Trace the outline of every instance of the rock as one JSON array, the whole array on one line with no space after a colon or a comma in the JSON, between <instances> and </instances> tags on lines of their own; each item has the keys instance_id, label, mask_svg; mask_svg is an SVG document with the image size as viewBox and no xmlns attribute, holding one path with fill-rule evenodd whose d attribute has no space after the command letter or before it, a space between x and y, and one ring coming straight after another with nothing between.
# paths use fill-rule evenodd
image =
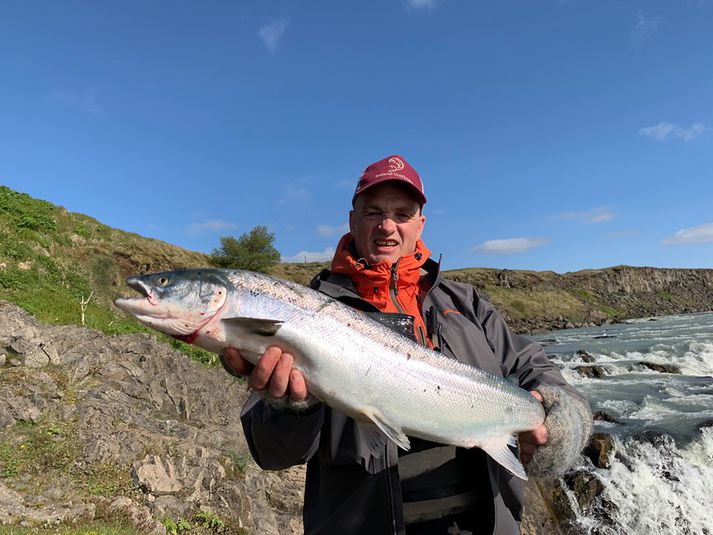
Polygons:
<instances>
[{"instance_id":1,"label":"rock","mask_svg":"<svg viewBox=\"0 0 713 535\"><path fill-rule=\"evenodd\" d=\"M639 364L644 367L649 369L660 373L681 374L680 367L670 364L662 364L644 361L640 361Z\"/></svg>"},{"instance_id":2,"label":"rock","mask_svg":"<svg viewBox=\"0 0 713 535\"><path fill-rule=\"evenodd\" d=\"M530 478L525 484L524 488L525 506L520 529L522 535L563 535L560 525L560 521L552 513L548 498L542 489L547 489L549 484L543 484L542 488L538 483L534 478Z\"/></svg>"},{"instance_id":3,"label":"rock","mask_svg":"<svg viewBox=\"0 0 713 535\"><path fill-rule=\"evenodd\" d=\"M7 361L7 357L5 353L4 352L0 352L0 366L5 366Z\"/></svg>"},{"instance_id":4,"label":"rock","mask_svg":"<svg viewBox=\"0 0 713 535\"><path fill-rule=\"evenodd\" d=\"M0 403L0 431L3 429L12 425L15 423L15 419L9 411L6 403Z\"/></svg>"},{"instance_id":5,"label":"rock","mask_svg":"<svg viewBox=\"0 0 713 535\"><path fill-rule=\"evenodd\" d=\"M32 499L27 499L21 494L8 488L0 481L0 525L18 525L21 521L24 526L31 527L37 526L48 527L61 524L74 523L82 519L92 520L96 513L96 506L92 503L88 503L72 501L57 502L44 505L41 500L32 503Z\"/></svg>"},{"instance_id":6,"label":"rock","mask_svg":"<svg viewBox=\"0 0 713 535\"><path fill-rule=\"evenodd\" d=\"M603 490L603 485L596 475L583 470L579 470L572 474L567 475L564 479L568 486L573 492L577 501L580 511L585 513L590 510L595 500Z\"/></svg>"},{"instance_id":7,"label":"rock","mask_svg":"<svg viewBox=\"0 0 713 535\"><path fill-rule=\"evenodd\" d=\"M585 448L583 452L592 462L596 468L610 468L610 457L613 447L613 441L611 436L606 433L595 433L590 440L589 444Z\"/></svg>"},{"instance_id":8,"label":"rock","mask_svg":"<svg viewBox=\"0 0 713 535\"><path fill-rule=\"evenodd\" d=\"M578 350L576 354L576 356L584 362L587 363L592 363L596 361L596 360L592 355L587 352L583 350Z\"/></svg>"},{"instance_id":9,"label":"rock","mask_svg":"<svg viewBox=\"0 0 713 535\"><path fill-rule=\"evenodd\" d=\"M14 420L24 422L35 423L40 419L41 413L39 408L29 399L22 397L9 395L5 400L7 409Z\"/></svg>"},{"instance_id":10,"label":"rock","mask_svg":"<svg viewBox=\"0 0 713 535\"><path fill-rule=\"evenodd\" d=\"M619 423L615 417L606 412L601 410L596 410L598 411L593 411L593 419L596 421L602 421L612 423Z\"/></svg>"},{"instance_id":11,"label":"rock","mask_svg":"<svg viewBox=\"0 0 713 535\"><path fill-rule=\"evenodd\" d=\"M57 350L51 345L38 339L29 339L22 337L17 337L10 342L6 347L7 350L18 357L23 365L34 368L40 368L50 363L57 364L59 361Z\"/></svg>"},{"instance_id":12,"label":"rock","mask_svg":"<svg viewBox=\"0 0 713 535\"><path fill-rule=\"evenodd\" d=\"M170 459L162 460L158 455L147 455L144 460L134 463L131 469L131 473L135 484L146 491L156 494L161 494L174 493L180 491L182 487L181 483L177 480L175 467Z\"/></svg>"},{"instance_id":13,"label":"rock","mask_svg":"<svg viewBox=\"0 0 713 535\"><path fill-rule=\"evenodd\" d=\"M166 535L166 527L160 522L155 520L152 516L148 508L141 506L128 497L121 496L113 500L109 506L110 512L119 513L128 517L131 521L134 528L144 533L151 535Z\"/></svg>"},{"instance_id":14,"label":"rock","mask_svg":"<svg viewBox=\"0 0 713 535\"><path fill-rule=\"evenodd\" d=\"M701 432L705 429L713 427L713 420L706 420L697 425L698 431Z\"/></svg>"},{"instance_id":15,"label":"rock","mask_svg":"<svg viewBox=\"0 0 713 535\"><path fill-rule=\"evenodd\" d=\"M577 366L574 368L581 376L591 378L602 378L608 375L606 367L601 365L593 365L591 366Z\"/></svg>"}]
</instances>

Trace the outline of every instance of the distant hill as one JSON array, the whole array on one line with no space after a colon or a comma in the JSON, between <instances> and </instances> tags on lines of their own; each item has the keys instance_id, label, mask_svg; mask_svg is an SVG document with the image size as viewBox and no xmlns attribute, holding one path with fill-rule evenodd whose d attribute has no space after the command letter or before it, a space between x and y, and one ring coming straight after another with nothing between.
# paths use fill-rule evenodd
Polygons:
<instances>
[{"instance_id":1,"label":"distant hill","mask_svg":"<svg viewBox=\"0 0 713 535\"><path fill-rule=\"evenodd\" d=\"M0 186L0 298L17 304L43 321L58 324L81 324L81 301L91 297L85 311L85 325L112 334L144 330L133 320L126 317L112 305L113 299L128 292L123 282L126 276L142 272L208 266L208 255L186 250L170 244L112 228L92 218ZM516 271L475 268L446 271L443 276L474 285L495 304L518 332L529 332L622 320L634 317L709 310L713 309L713 270L660 269L619 266L602 270L588 270L560 275L553 272ZM311 263L307 264L279 264L272 274L305 284L327 264Z\"/></svg>"}]
</instances>

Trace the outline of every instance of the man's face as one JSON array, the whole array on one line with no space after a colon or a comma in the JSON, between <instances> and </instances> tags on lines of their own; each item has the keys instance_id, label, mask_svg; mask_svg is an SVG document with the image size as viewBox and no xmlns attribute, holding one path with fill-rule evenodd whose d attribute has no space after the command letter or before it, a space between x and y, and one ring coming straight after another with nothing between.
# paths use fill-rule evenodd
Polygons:
<instances>
[{"instance_id":1,"label":"man's face","mask_svg":"<svg viewBox=\"0 0 713 535\"><path fill-rule=\"evenodd\" d=\"M414 253L417 240L421 237L425 222L419 202L409 194L408 187L392 182L385 182L374 186L358 196L355 201L354 208L350 213L350 230L355 239L356 251L370 264L376 264L383 261L396 262L400 257Z\"/></svg>"}]
</instances>

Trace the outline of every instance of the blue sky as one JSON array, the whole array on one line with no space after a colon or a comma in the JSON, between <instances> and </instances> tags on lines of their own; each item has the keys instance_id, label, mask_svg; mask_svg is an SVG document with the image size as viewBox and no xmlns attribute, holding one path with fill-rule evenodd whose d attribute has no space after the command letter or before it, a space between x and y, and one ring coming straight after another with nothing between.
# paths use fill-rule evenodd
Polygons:
<instances>
[{"instance_id":1,"label":"blue sky","mask_svg":"<svg viewBox=\"0 0 713 535\"><path fill-rule=\"evenodd\" d=\"M664 267L713 267L713 0L499 0L262 1L44 2L0 2L0 183L127 230L200 251L210 252L224 235L238 235L261 223L276 234L276 245L285 258L325 259L345 228L355 181L365 165L394 153L402 154L423 176L427 193L425 241L447 268L485 267L566 271L625 264Z\"/></svg>"}]
</instances>

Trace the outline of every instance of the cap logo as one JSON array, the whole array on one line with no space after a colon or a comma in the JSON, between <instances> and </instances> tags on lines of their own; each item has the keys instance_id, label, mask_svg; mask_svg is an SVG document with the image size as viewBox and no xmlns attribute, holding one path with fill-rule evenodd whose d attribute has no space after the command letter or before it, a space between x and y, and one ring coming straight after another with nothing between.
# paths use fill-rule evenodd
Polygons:
<instances>
[{"instance_id":1,"label":"cap logo","mask_svg":"<svg viewBox=\"0 0 713 535\"><path fill-rule=\"evenodd\" d=\"M389 171L393 172L400 171L404 169L404 163L401 159L396 157L391 157L393 158L389 158L388 162L389 166Z\"/></svg>"},{"instance_id":2,"label":"cap logo","mask_svg":"<svg viewBox=\"0 0 713 535\"><path fill-rule=\"evenodd\" d=\"M383 172L375 174L375 178L381 178L379 177L389 176L401 179L409 182L413 184L413 179L400 172L405 169L405 164L400 158L396 157L390 157L387 161L389 167Z\"/></svg>"}]
</instances>

